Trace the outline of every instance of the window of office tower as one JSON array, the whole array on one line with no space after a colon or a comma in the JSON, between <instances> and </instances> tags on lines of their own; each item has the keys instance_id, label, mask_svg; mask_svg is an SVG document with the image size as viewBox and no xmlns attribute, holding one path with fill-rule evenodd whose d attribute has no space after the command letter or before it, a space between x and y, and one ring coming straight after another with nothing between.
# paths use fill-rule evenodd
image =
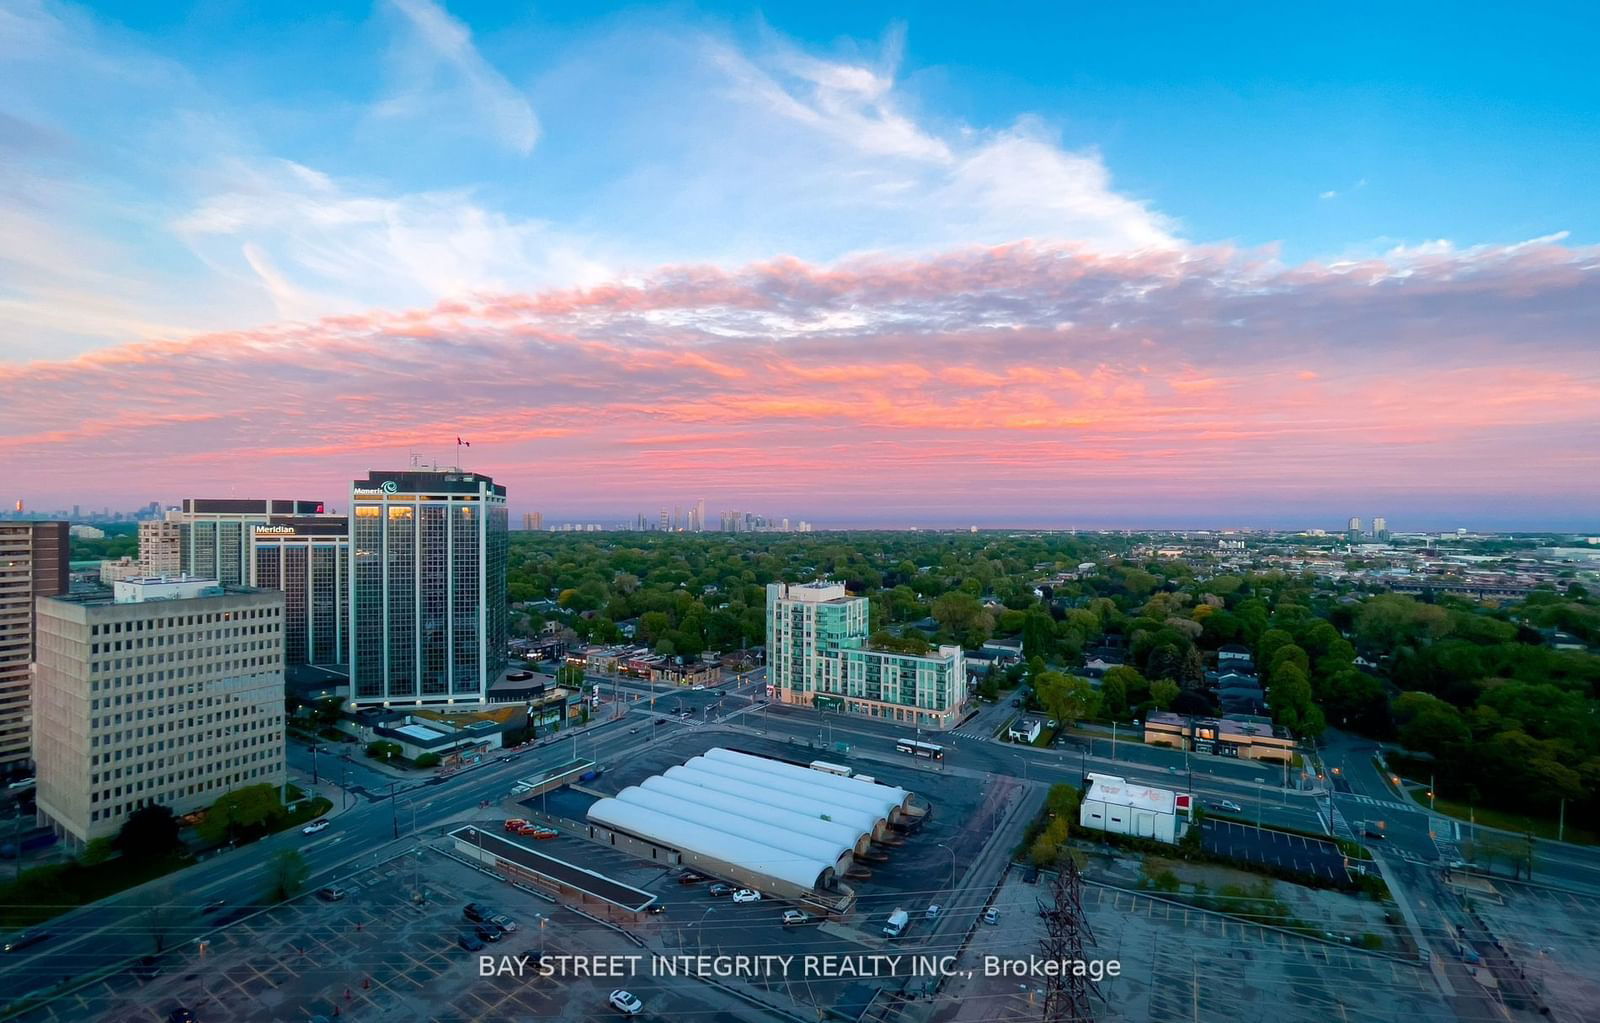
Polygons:
<instances>
[{"instance_id":1,"label":"window of office tower","mask_svg":"<svg viewBox=\"0 0 1600 1023\"><path fill-rule=\"evenodd\" d=\"M417 626L415 601L416 541L414 509L410 506L391 504L387 509L388 518L384 545L389 598L387 611L389 676L387 690L390 696L414 696L417 692L417 668L415 644Z\"/></svg>"},{"instance_id":2,"label":"window of office tower","mask_svg":"<svg viewBox=\"0 0 1600 1023\"><path fill-rule=\"evenodd\" d=\"M452 563L454 571L452 602L454 671L454 689L456 693L476 691L479 687L479 637L478 620L480 601L478 518L473 507L459 504L454 510Z\"/></svg>"},{"instance_id":3,"label":"window of office tower","mask_svg":"<svg viewBox=\"0 0 1600 1023\"><path fill-rule=\"evenodd\" d=\"M351 559L354 573L354 606L351 613L355 616L356 634L352 637L355 694L359 697L379 697L383 695L383 681L385 676L382 571L382 519L380 506L358 504L354 509Z\"/></svg>"},{"instance_id":4,"label":"window of office tower","mask_svg":"<svg viewBox=\"0 0 1600 1023\"><path fill-rule=\"evenodd\" d=\"M449 576L446 508L436 502L420 506L419 571L419 638L422 662L420 667L422 692L426 695L445 694L449 689L448 669L449 633L448 581Z\"/></svg>"}]
</instances>

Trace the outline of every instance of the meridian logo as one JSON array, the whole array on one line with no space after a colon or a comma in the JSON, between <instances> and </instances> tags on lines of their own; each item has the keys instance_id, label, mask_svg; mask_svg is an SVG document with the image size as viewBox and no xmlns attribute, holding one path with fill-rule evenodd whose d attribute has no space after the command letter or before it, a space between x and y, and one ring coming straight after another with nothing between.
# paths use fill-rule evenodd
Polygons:
<instances>
[{"instance_id":1,"label":"meridian logo","mask_svg":"<svg viewBox=\"0 0 1600 1023\"><path fill-rule=\"evenodd\" d=\"M381 485L382 492L389 494L397 492L398 488L397 483L392 480L384 481Z\"/></svg>"}]
</instances>

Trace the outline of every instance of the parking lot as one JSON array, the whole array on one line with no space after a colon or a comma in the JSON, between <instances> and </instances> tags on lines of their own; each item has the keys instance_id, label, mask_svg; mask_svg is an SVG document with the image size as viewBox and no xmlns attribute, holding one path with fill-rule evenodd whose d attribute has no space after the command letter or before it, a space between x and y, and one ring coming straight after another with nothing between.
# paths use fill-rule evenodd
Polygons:
<instances>
[{"instance_id":1,"label":"parking lot","mask_svg":"<svg viewBox=\"0 0 1600 1023\"><path fill-rule=\"evenodd\" d=\"M483 902L519 921L519 930L486 948L492 954L623 954L640 952L622 936L437 853L428 852L360 870L341 883L351 894L332 904L311 895L233 923L212 937L204 950L190 943L161 960L159 972L146 981L128 971L52 1003L21 1018L50 1023L163 1023L171 1010L182 1005L206 1023L298 1023L322 1017L390 1023L510 1023L527 1019L612 1020L620 1015L606 1003L609 990L631 983L599 977L478 977L476 955L458 946L464 903ZM738 1003L703 985L682 981L629 987L645 1001L644 1019L753 1018ZM427 900L419 906L411 898L419 890Z\"/></svg>"},{"instance_id":2,"label":"parking lot","mask_svg":"<svg viewBox=\"0 0 1600 1023\"><path fill-rule=\"evenodd\" d=\"M1551 1009L1551 1018L1567 1023L1592 1020L1600 1002L1600 899L1557 890L1510 883L1497 879L1494 885L1504 899L1501 903L1489 898L1473 900L1476 911L1503 946L1504 953Z\"/></svg>"},{"instance_id":3,"label":"parking lot","mask_svg":"<svg viewBox=\"0 0 1600 1023\"><path fill-rule=\"evenodd\" d=\"M583 866L657 894L666 911L646 924L646 941L658 941L670 952L688 954L777 954L862 955L887 951L927 952L937 922L926 917L929 906L940 905L941 919L952 914L975 914L981 906L966 889L966 872L991 839L1011 800L1019 798L1020 785L1011 778L980 779L939 775L938 798L922 829L889 850L886 861L868 863L872 877L848 882L858 895L855 911L845 920L785 928L780 918L790 905L768 897L758 904L736 905L727 897L711 897L709 883L679 885L678 871L569 834L540 849L545 853L580 857ZM669 737L582 787L611 795L719 745L803 763L815 758L809 748L756 737L687 733ZM843 977L837 979L757 983L801 1006L832 1007L840 1011L871 997L872 982ZM517 815L547 813L580 822L595 796L567 788L542 797L504 804ZM881 782L925 794L931 776L912 767L875 761L854 764ZM880 934L887 918L895 909L905 909L912 920L904 938L891 944ZM826 759L852 765L851 755L834 750Z\"/></svg>"},{"instance_id":4,"label":"parking lot","mask_svg":"<svg viewBox=\"0 0 1600 1023\"><path fill-rule=\"evenodd\" d=\"M1342 886L1351 884L1344 862L1344 855L1332 840L1310 838L1231 822L1209 819L1204 822L1202 844L1206 852L1258 866L1290 871L1317 877Z\"/></svg>"},{"instance_id":5,"label":"parking lot","mask_svg":"<svg viewBox=\"0 0 1600 1023\"><path fill-rule=\"evenodd\" d=\"M1121 975L1100 980L1094 1011L1100 1023L1194 1020L1245 1023L1389 1023L1398 1019L1454 1019L1426 971L1405 963L1283 933L1136 894L1088 885L1083 890L1083 907L1096 940L1086 946L1085 959L1119 963ZM974 1023L1039 1018L1043 997L1043 981L984 977L981 973L969 979L955 978L939 994L933 1020L937 1023ZM1013 959L1039 955L1042 926L1037 913L1040 898L1049 897L1045 885L1024 885L1014 871L995 898L1000 924L980 927L958 968L981 970L984 955Z\"/></svg>"}]
</instances>

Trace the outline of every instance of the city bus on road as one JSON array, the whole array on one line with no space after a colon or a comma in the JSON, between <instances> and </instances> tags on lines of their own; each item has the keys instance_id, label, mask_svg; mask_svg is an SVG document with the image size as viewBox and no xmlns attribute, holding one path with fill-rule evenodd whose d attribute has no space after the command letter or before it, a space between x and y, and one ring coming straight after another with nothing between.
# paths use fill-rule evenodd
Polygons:
<instances>
[{"instance_id":1,"label":"city bus on road","mask_svg":"<svg viewBox=\"0 0 1600 1023\"><path fill-rule=\"evenodd\" d=\"M944 750L942 746L911 739L898 739L896 745L896 751L916 756L938 760L944 759Z\"/></svg>"},{"instance_id":2,"label":"city bus on road","mask_svg":"<svg viewBox=\"0 0 1600 1023\"><path fill-rule=\"evenodd\" d=\"M843 777L851 777L854 773L852 768L819 760L813 762L808 766L813 770Z\"/></svg>"}]
</instances>

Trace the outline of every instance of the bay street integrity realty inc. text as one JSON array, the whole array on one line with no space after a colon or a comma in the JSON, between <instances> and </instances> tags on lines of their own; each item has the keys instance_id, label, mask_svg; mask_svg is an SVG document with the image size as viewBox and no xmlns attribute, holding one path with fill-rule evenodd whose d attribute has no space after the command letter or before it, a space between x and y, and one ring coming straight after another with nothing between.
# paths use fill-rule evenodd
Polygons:
<instances>
[{"instance_id":1,"label":"bay street integrity realty inc. text","mask_svg":"<svg viewBox=\"0 0 1600 1023\"><path fill-rule=\"evenodd\" d=\"M1081 960L1034 957L1016 958L986 955L970 966L961 968L955 955L836 954L658 955L618 954L614 955L479 955L479 977L529 976L552 977L557 976L623 979L640 976L669 977L698 977L722 979L972 976L1035 978L1073 976L1099 980L1120 975L1121 966L1118 960Z\"/></svg>"}]
</instances>

